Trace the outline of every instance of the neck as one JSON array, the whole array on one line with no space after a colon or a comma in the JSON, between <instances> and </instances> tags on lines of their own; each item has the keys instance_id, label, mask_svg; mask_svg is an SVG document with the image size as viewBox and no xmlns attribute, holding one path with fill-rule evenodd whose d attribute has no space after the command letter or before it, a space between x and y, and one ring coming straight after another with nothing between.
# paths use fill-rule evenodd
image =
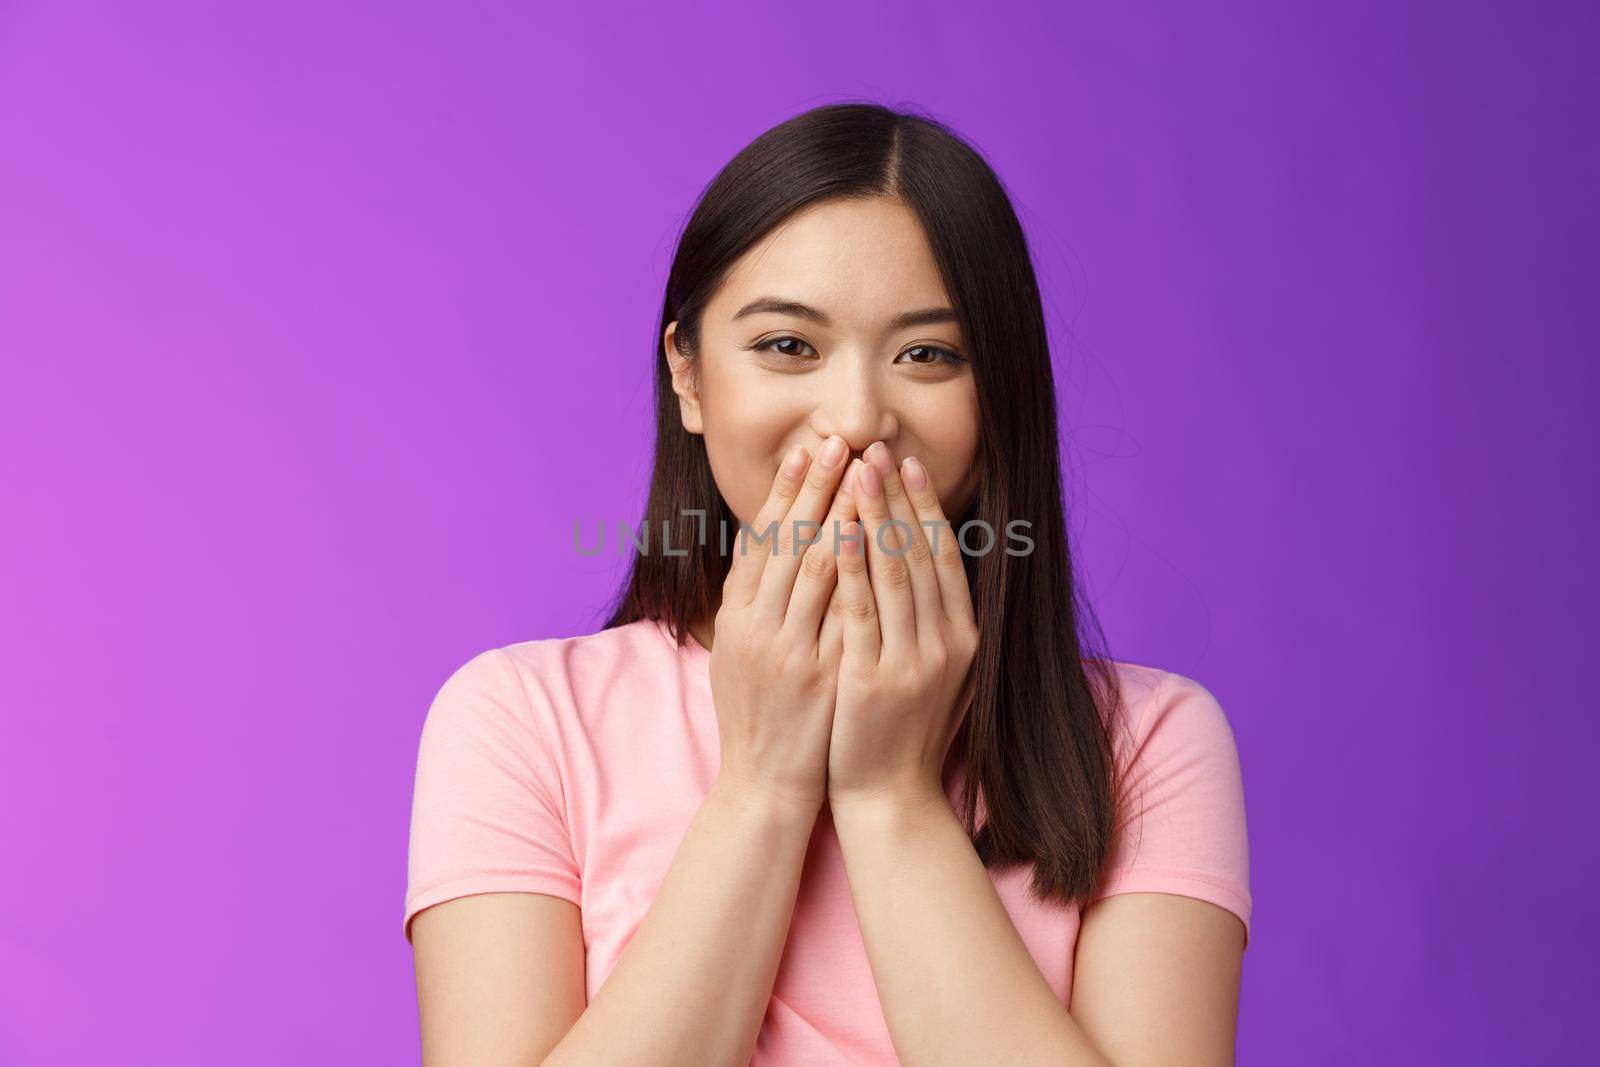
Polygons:
<instances>
[{"instance_id":1,"label":"neck","mask_svg":"<svg viewBox=\"0 0 1600 1067\"><path fill-rule=\"evenodd\" d=\"M709 651L712 647L713 639L713 617L708 617L690 624L689 630L698 642Z\"/></svg>"}]
</instances>

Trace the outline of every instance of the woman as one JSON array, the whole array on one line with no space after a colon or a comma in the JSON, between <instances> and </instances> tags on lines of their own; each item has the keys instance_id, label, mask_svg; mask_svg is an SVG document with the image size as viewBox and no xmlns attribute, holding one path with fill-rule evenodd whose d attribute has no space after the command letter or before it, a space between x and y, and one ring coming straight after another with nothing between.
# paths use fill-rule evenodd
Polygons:
<instances>
[{"instance_id":1,"label":"woman","mask_svg":"<svg viewBox=\"0 0 1600 1067\"><path fill-rule=\"evenodd\" d=\"M1250 905L1242 786L1229 722L1205 687L1173 673L1088 655L1085 634L1096 629L1072 575L1063 515L1053 383L1041 305L1023 234L1001 183L974 150L926 117L855 103L817 108L773 128L742 151L708 187L681 237L668 282L656 365L658 441L645 529L671 534L636 554L621 604L599 633L524 642L477 655L447 681L428 712L417 763L405 928L415 953L425 1063L442 1064L1230 1063Z\"/></svg>"}]
</instances>

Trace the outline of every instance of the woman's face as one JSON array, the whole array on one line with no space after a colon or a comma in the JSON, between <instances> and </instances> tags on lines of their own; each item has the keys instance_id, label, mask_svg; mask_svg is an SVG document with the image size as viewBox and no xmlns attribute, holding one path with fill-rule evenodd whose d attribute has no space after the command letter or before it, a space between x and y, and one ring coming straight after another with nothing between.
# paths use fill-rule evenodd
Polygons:
<instances>
[{"instance_id":1,"label":"woman's face","mask_svg":"<svg viewBox=\"0 0 1600 1067\"><path fill-rule=\"evenodd\" d=\"M813 458L830 435L839 434L855 458L876 440L888 446L896 464L913 455L926 465L946 516L954 520L975 494L979 414L967 340L955 320L924 234L913 212L899 200L829 201L813 205L774 230L743 255L703 313L697 383L673 345L674 322L663 337L685 428L702 435L718 489L739 521L753 523L788 449L801 444ZM897 324L902 315L936 313Z\"/></svg>"}]
</instances>

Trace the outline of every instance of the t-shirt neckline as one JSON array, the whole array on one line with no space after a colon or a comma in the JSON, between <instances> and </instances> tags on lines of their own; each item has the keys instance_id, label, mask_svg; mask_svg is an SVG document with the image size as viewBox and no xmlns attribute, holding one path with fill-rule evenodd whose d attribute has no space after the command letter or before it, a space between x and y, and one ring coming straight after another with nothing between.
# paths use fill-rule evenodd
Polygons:
<instances>
[{"instance_id":1,"label":"t-shirt neckline","mask_svg":"<svg viewBox=\"0 0 1600 1067\"><path fill-rule=\"evenodd\" d=\"M674 648L684 661L700 673L709 676L710 651L695 638L692 632L686 633L686 642L680 646L673 637L665 620L655 618L652 622L665 641Z\"/></svg>"}]
</instances>

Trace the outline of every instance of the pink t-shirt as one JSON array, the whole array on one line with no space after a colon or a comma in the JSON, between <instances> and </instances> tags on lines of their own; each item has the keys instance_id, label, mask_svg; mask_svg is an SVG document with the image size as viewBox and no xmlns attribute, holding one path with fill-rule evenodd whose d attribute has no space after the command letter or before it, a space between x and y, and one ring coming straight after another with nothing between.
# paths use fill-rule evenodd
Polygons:
<instances>
[{"instance_id":1,"label":"pink t-shirt","mask_svg":"<svg viewBox=\"0 0 1600 1067\"><path fill-rule=\"evenodd\" d=\"M718 771L720 745L708 673L710 652L696 641L679 649L662 622L643 620L585 636L527 641L484 652L462 665L441 687L422 726L412 810L404 934L419 910L459 896L516 890L550 894L579 904L586 951L586 987L590 1001L612 970L653 900L681 840ZM1111 859L1095 898L1126 892L1164 892L1212 902L1249 923L1248 855L1242 784L1232 730L1217 700L1198 683L1170 672L1118 662L1131 733L1117 730L1119 759L1130 772ZM895 1055L859 932L837 837L825 807L810 842L791 926L752 1064L896 1064ZM989 874L1024 943L1063 1005L1069 1005L1080 910L1036 903L1028 897L1028 869ZM948 789L953 805L961 782L952 774Z\"/></svg>"}]
</instances>

